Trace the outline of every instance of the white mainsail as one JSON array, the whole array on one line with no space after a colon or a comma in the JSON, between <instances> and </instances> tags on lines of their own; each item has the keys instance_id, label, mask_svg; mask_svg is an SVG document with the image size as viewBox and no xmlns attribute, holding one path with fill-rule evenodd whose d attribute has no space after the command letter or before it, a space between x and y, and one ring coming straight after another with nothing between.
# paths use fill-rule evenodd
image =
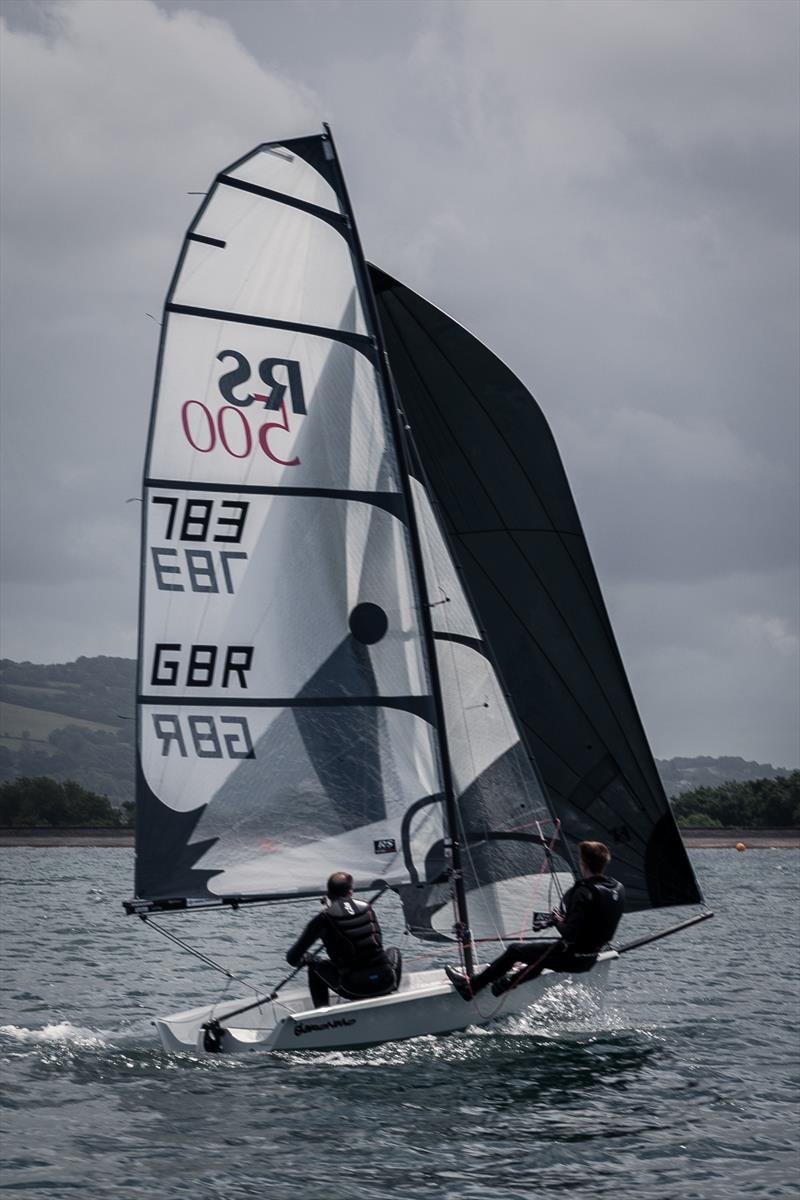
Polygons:
<instances>
[{"instance_id":1,"label":"white mainsail","mask_svg":"<svg viewBox=\"0 0 800 1200\"><path fill-rule=\"evenodd\" d=\"M421 797L441 797L427 677L409 554L405 504L378 377L374 337L368 335L348 227L335 186L297 151L322 138L260 148L217 179L187 238L167 305L146 474L140 693L140 741L143 790L170 813L195 814L186 848L198 847L190 871L153 880L147 859L166 822L151 801L137 844L145 895L278 895L316 891L333 864L351 869L359 886L408 881L407 855L423 860L429 846L443 837L441 803L430 804L411 824L404 851L399 834L402 817Z\"/></svg>"}]
</instances>

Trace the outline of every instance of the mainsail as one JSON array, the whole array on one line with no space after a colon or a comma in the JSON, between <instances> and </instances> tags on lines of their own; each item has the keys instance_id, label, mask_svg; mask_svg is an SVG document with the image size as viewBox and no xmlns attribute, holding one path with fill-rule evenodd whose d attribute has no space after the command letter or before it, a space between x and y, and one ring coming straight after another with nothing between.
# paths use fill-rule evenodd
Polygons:
<instances>
[{"instance_id":1,"label":"mainsail","mask_svg":"<svg viewBox=\"0 0 800 1200\"><path fill-rule=\"evenodd\" d=\"M442 797L430 695L410 553L403 483L380 385L375 335L368 320L351 224L329 139L315 136L258 148L217 177L188 233L166 303L145 476L139 705L140 753L137 822L137 895L149 899L269 896L316 893L331 867L347 866L361 886L409 881L408 865L443 838L441 803L431 803L410 823L404 848L398 835L402 818L421 797Z\"/></svg>"},{"instance_id":2,"label":"mainsail","mask_svg":"<svg viewBox=\"0 0 800 1200\"><path fill-rule=\"evenodd\" d=\"M628 909L699 903L702 898L655 767L627 680L558 451L540 408L518 379L485 346L446 315L380 270L370 269L395 384L426 477L439 510L447 542L484 631L525 746L535 760L568 848L583 839L602 840L613 850L613 874L625 883Z\"/></svg>"},{"instance_id":3,"label":"mainsail","mask_svg":"<svg viewBox=\"0 0 800 1200\"><path fill-rule=\"evenodd\" d=\"M547 800L521 739L435 513L423 473L412 462L395 409L368 276L331 139L327 134L261 146L218 175L188 232L165 305L144 483L137 790L137 899L157 907L196 901L235 901L317 894L331 869L350 870L359 889L389 886L401 895L410 927L423 936L446 936L452 929L451 892L472 892L475 933L491 936L514 931L529 909L547 904L554 877L571 878L570 863L545 848L553 832ZM462 870L451 871L461 848Z\"/></svg>"}]
</instances>

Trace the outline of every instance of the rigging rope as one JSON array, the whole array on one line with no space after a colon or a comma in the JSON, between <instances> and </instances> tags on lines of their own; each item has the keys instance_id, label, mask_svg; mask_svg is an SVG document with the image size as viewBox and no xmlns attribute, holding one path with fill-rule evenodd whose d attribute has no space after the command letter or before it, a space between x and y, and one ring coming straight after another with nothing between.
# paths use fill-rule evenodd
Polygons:
<instances>
[{"instance_id":1,"label":"rigging rope","mask_svg":"<svg viewBox=\"0 0 800 1200\"><path fill-rule=\"evenodd\" d=\"M166 929L152 921L147 914L140 914L140 918L148 928L153 929L207 965L225 975L228 981L235 981L257 993L260 989L255 985L230 971L222 965L191 946Z\"/></svg>"},{"instance_id":2,"label":"rigging rope","mask_svg":"<svg viewBox=\"0 0 800 1200\"><path fill-rule=\"evenodd\" d=\"M553 848L560 835L560 819L556 818L554 831L548 846L546 845L541 825L538 820L534 822L541 840L544 853L539 870L533 878L531 906L527 917L521 926L516 940L521 940L532 921L536 901L535 896L537 888L537 881L543 873L545 866L549 866L550 872L550 888L548 892L548 905L550 901L551 891L554 882L560 895L560 899L564 899L557 873L553 868L552 857Z\"/></svg>"}]
</instances>

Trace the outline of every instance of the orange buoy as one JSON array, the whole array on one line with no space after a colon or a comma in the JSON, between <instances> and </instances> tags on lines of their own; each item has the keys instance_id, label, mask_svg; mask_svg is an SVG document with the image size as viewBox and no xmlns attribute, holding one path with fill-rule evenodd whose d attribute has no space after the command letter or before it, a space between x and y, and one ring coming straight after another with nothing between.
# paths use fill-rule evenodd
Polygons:
<instances>
[{"instance_id":1,"label":"orange buoy","mask_svg":"<svg viewBox=\"0 0 800 1200\"><path fill-rule=\"evenodd\" d=\"M743 852L747 850L747 845L743 842L739 841L735 847L738 852Z\"/></svg>"}]
</instances>

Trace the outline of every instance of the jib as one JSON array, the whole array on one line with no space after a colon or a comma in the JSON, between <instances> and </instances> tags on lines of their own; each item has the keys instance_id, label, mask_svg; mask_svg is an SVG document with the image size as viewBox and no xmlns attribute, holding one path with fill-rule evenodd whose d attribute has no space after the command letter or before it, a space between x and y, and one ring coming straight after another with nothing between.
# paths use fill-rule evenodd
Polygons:
<instances>
[{"instance_id":1,"label":"jib","mask_svg":"<svg viewBox=\"0 0 800 1200\"><path fill-rule=\"evenodd\" d=\"M228 349L220 352L217 356L218 361L233 360L238 365L220 376L218 386L223 399L229 404L245 408L255 401L262 401L265 409L279 412L285 403L284 398L287 391L292 410L297 415L306 415L306 408L299 361L280 358L265 358L258 364L258 376L269 390L267 394L253 393L241 398L236 395L234 389L251 379L251 366L246 357L236 350Z\"/></svg>"}]
</instances>

